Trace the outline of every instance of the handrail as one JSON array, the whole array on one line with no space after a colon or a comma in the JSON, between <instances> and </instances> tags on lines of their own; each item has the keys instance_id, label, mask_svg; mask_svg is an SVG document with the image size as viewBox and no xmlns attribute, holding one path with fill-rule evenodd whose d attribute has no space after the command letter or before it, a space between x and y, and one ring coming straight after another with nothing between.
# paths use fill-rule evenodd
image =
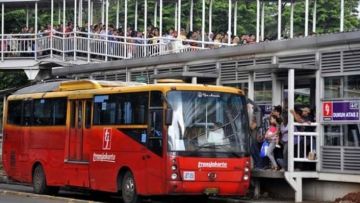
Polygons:
<instances>
[{"instance_id":1,"label":"handrail","mask_svg":"<svg viewBox=\"0 0 360 203\"><path fill-rule=\"evenodd\" d=\"M293 131L294 141L294 145L293 147L294 152L294 156L292 160L295 162L317 162L318 160L318 154L316 145L320 144L319 143L318 141L319 137L317 130L319 126L319 124L315 122L305 122L303 123L293 123L294 133ZM289 148L289 150L292 149L292 148Z\"/></svg>"},{"instance_id":2,"label":"handrail","mask_svg":"<svg viewBox=\"0 0 360 203\"><path fill-rule=\"evenodd\" d=\"M198 50L202 50L212 48L208 46L218 47L225 46L235 46L223 43L219 43L206 41L198 41L189 39L183 40L178 38L162 37L145 38L110 35L102 33L90 33L77 31L67 32L60 32L53 30L48 32L36 33L3 34L0 48L5 58L33 58L37 61L38 55L41 59L45 56L58 56L62 57L63 61L70 60L76 60L76 56L86 54L89 62L94 59L98 60L101 59L105 60L109 57L117 59L141 58L175 53L190 52ZM75 57L71 59L70 55ZM204 43L204 48L201 47Z\"/></svg>"}]
</instances>

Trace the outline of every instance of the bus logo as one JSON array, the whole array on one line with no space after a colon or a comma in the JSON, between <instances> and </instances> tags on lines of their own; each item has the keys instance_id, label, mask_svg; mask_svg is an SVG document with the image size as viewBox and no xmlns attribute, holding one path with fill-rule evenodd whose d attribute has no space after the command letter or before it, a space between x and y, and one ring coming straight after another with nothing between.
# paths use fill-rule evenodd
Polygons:
<instances>
[{"instance_id":1,"label":"bus logo","mask_svg":"<svg viewBox=\"0 0 360 203\"><path fill-rule=\"evenodd\" d=\"M104 128L103 133L103 142L102 149L105 150L109 150L111 149L111 145L112 129L110 128Z\"/></svg>"}]
</instances>

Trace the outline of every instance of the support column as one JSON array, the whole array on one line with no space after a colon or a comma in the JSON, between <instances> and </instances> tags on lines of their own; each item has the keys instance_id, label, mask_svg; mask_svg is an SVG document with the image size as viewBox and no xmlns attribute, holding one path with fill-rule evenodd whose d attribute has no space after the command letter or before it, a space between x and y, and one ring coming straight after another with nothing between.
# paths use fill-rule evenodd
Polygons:
<instances>
[{"instance_id":1,"label":"support column","mask_svg":"<svg viewBox=\"0 0 360 203\"><path fill-rule=\"evenodd\" d=\"M119 19L120 5L120 0L117 0L116 15L116 29L120 28L119 27Z\"/></svg>"},{"instance_id":2,"label":"support column","mask_svg":"<svg viewBox=\"0 0 360 203\"><path fill-rule=\"evenodd\" d=\"M294 118L292 114L291 115L290 110L294 110L294 103L295 83L295 70L293 69L289 69L288 72L288 120L288 171L293 173L294 169Z\"/></svg>"},{"instance_id":3,"label":"support column","mask_svg":"<svg viewBox=\"0 0 360 203\"><path fill-rule=\"evenodd\" d=\"M162 25L162 18L163 20L162 16L163 18L162 14L163 4L163 0L160 0L160 8L159 12L160 14L159 19L160 17L159 22L159 36L162 37L162 31L163 33L162 27L163 23Z\"/></svg>"},{"instance_id":4,"label":"support column","mask_svg":"<svg viewBox=\"0 0 360 203\"><path fill-rule=\"evenodd\" d=\"M218 72L218 76L216 80L216 85L219 85L217 86L221 85L221 64L218 60L216 63L216 71Z\"/></svg>"},{"instance_id":5,"label":"support column","mask_svg":"<svg viewBox=\"0 0 360 203\"><path fill-rule=\"evenodd\" d=\"M305 0L305 31L304 35L305 37L308 36L308 29L309 13L309 0Z\"/></svg>"},{"instance_id":6,"label":"support column","mask_svg":"<svg viewBox=\"0 0 360 203\"><path fill-rule=\"evenodd\" d=\"M177 25L178 25L177 29L178 35L177 33L178 38L180 36L181 26L181 0L178 0L178 21Z\"/></svg>"},{"instance_id":7,"label":"support column","mask_svg":"<svg viewBox=\"0 0 360 203\"><path fill-rule=\"evenodd\" d=\"M105 6L106 10L106 11L105 15L106 13L105 24L106 22L105 29L106 34L105 47L105 61L108 61L108 42L109 36L108 38L109 32L109 25L108 27L109 23L109 0L106 0L106 6L105 4L106 8Z\"/></svg>"},{"instance_id":8,"label":"support column","mask_svg":"<svg viewBox=\"0 0 360 203\"><path fill-rule=\"evenodd\" d=\"M262 8L261 15L261 41L264 41L265 37L264 31L265 29L264 25L265 27L264 19L265 21L265 3L266 2L262 1L261 6L262 7L261 10Z\"/></svg>"},{"instance_id":9,"label":"support column","mask_svg":"<svg viewBox=\"0 0 360 203\"><path fill-rule=\"evenodd\" d=\"M192 84L197 84L197 77L192 77Z\"/></svg>"},{"instance_id":10,"label":"support column","mask_svg":"<svg viewBox=\"0 0 360 203\"><path fill-rule=\"evenodd\" d=\"M128 0L124 0L124 5L125 9L124 14L124 43L125 41L123 49L124 57L126 58L128 57L127 40L127 22L128 18L127 20L128 10L127 11L128 4ZM126 81L130 81L130 78L126 78Z\"/></svg>"},{"instance_id":11,"label":"support column","mask_svg":"<svg viewBox=\"0 0 360 203\"><path fill-rule=\"evenodd\" d=\"M147 56L147 33L148 35L147 30L147 9L148 5L147 4L147 0L144 0L144 6L145 4L144 11L144 36L145 40L144 45L145 43L144 52L144 56Z\"/></svg>"},{"instance_id":12,"label":"support column","mask_svg":"<svg viewBox=\"0 0 360 203\"><path fill-rule=\"evenodd\" d=\"M155 0L154 13L154 27L157 27L157 16L158 4L157 0Z\"/></svg>"},{"instance_id":13,"label":"support column","mask_svg":"<svg viewBox=\"0 0 360 203\"><path fill-rule=\"evenodd\" d=\"M34 59L37 60L37 56L38 44L38 38L37 40L38 32L38 3L36 0L35 5L35 20L34 33L35 31L34 36L35 41L34 46Z\"/></svg>"},{"instance_id":14,"label":"support column","mask_svg":"<svg viewBox=\"0 0 360 203\"><path fill-rule=\"evenodd\" d=\"M63 29L62 37L63 53L63 61L65 61L65 39L66 23L66 0L63 0L63 24L62 22L63 26L62 31Z\"/></svg>"},{"instance_id":15,"label":"support column","mask_svg":"<svg viewBox=\"0 0 360 203\"><path fill-rule=\"evenodd\" d=\"M315 55L315 64L317 68L315 75L316 84L315 91L315 96L316 100L315 103L316 107L320 107L322 106L321 99L324 98L324 80L321 76L320 63L321 59L321 55L320 51L317 51ZM321 154L321 146L323 146L323 143L324 137L320 135L323 135L323 130L321 122L321 117L322 113L319 109L315 112L316 114L316 118L315 119L317 123L316 132L318 136L317 135L316 142L316 156L317 156L316 171L320 171L321 169L321 162L319 158L319 157L323 156Z\"/></svg>"},{"instance_id":16,"label":"support column","mask_svg":"<svg viewBox=\"0 0 360 203\"><path fill-rule=\"evenodd\" d=\"M275 73L271 73L272 83L272 104L273 106L277 105L281 105L282 93L283 92L282 89L281 84L278 80L277 74ZM278 64L278 57L273 55L271 64Z\"/></svg>"},{"instance_id":17,"label":"support column","mask_svg":"<svg viewBox=\"0 0 360 203\"><path fill-rule=\"evenodd\" d=\"M90 24L93 25L94 23L93 24L94 12L94 1L90 0L91 2L91 6L90 4L91 8L90 9L91 12L90 15L91 13L90 18Z\"/></svg>"},{"instance_id":18,"label":"support column","mask_svg":"<svg viewBox=\"0 0 360 203\"><path fill-rule=\"evenodd\" d=\"M124 17L124 22L125 20L124 25L124 34L125 40L126 42L127 32L127 12L128 0L123 0L125 1L124 8L125 6ZM126 49L125 50L126 52Z\"/></svg>"},{"instance_id":19,"label":"support column","mask_svg":"<svg viewBox=\"0 0 360 203\"><path fill-rule=\"evenodd\" d=\"M253 101L254 101L254 82L255 74L252 70L250 73L249 71L248 84L248 93L247 97Z\"/></svg>"},{"instance_id":20,"label":"support column","mask_svg":"<svg viewBox=\"0 0 360 203\"><path fill-rule=\"evenodd\" d=\"M101 3L101 22L103 26L105 22L105 0L102 0Z\"/></svg>"},{"instance_id":21,"label":"support column","mask_svg":"<svg viewBox=\"0 0 360 203\"><path fill-rule=\"evenodd\" d=\"M278 35L277 39L280 40L281 40L281 21L282 19L281 20L282 15L281 6L282 5L281 2L283 1L279 0L278 1Z\"/></svg>"},{"instance_id":22,"label":"support column","mask_svg":"<svg viewBox=\"0 0 360 203\"><path fill-rule=\"evenodd\" d=\"M74 22L73 20L74 24L74 27L72 31L73 31L73 50L74 48L73 53L73 60L76 61L76 56L77 44L76 35L77 19L77 0L74 0L74 20L73 18Z\"/></svg>"},{"instance_id":23,"label":"support column","mask_svg":"<svg viewBox=\"0 0 360 203\"><path fill-rule=\"evenodd\" d=\"M88 13L87 21L88 19L87 32L87 48L88 46L87 53L87 61L90 62L91 51L90 42L90 36L91 30L90 32L91 26L90 28L91 20L91 8L92 0L88 0L88 11L87 15Z\"/></svg>"},{"instance_id":24,"label":"support column","mask_svg":"<svg viewBox=\"0 0 360 203\"><path fill-rule=\"evenodd\" d=\"M205 47L205 43L204 45L205 39L205 0L202 0L202 32L201 30L202 34L201 32L202 36L202 46L203 50Z\"/></svg>"},{"instance_id":25,"label":"support column","mask_svg":"<svg viewBox=\"0 0 360 203\"><path fill-rule=\"evenodd\" d=\"M294 0L292 0L291 3L290 18L290 38L293 38L294 36L294 28L293 30L294 26L293 27L294 23Z\"/></svg>"},{"instance_id":26,"label":"support column","mask_svg":"<svg viewBox=\"0 0 360 203\"><path fill-rule=\"evenodd\" d=\"M78 26L81 27L82 27L82 10L83 12L82 7L82 0L79 0L79 2L78 7L79 5L78 10Z\"/></svg>"},{"instance_id":27,"label":"support column","mask_svg":"<svg viewBox=\"0 0 360 203\"><path fill-rule=\"evenodd\" d=\"M147 5L148 7L147 2L147 0L144 0L144 38L147 38L147 13L148 15L147 10Z\"/></svg>"},{"instance_id":28,"label":"support column","mask_svg":"<svg viewBox=\"0 0 360 203\"><path fill-rule=\"evenodd\" d=\"M280 82L278 80L277 74L275 73L271 73L272 83L272 106L281 105L282 95L282 90Z\"/></svg>"},{"instance_id":29,"label":"support column","mask_svg":"<svg viewBox=\"0 0 360 203\"><path fill-rule=\"evenodd\" d=\"M193 12L194 2L193 1L195 0L191 0L190 5L190 31L193 31ZM211 1L212 3L212 0Z\"/></svg>"},{"instance_id":30,"label":"support column","mask_svg":"<svg viewBox=\"0 0 360 203\"><path fill-rule=\"evenodd\" d=\"M228 42L229 46L231 43L231 19L232 15L231 12L232 8L231 10L232 4L232 0L229 0L228 11Z\"/></svg>"},{"instance_id":31,"label":"support column","mask_svg":"<svg viewBox=\"0 0 360 203\"><path fill-rule=\"evenodd\" d=\"M302 202L302 177L296 177L297 186L298 188L295 192L295 202Z\"/></svg>"},{"instance_id":32,"label":"support column","mask_svg":"<svg viewBox=\"0 0 360 203\"><path fill-rule=\"evenodd\" d=\"M2 14L1 19L2 23L1 24L1 40L3 43L4 39L4 12L5 8L4 7L4 3L2 3L2 9L1 16ZM4 51L5 50L1 49L1 60L3 63L4 59Z\"/></svg>"},{"instance_id":33,"label":"support column","mask_svg":"<svg viewBox=\"0 0 360 203\"><path fill-rule=\"evenodd\" d=\"M238 1L237 0L235 1L234 10L234 29L233 27L234 32L233 32L236 37L237 33L237 5Z\"/></svg>"},{"instance_id":34,"label":"support column","mask_svg":"<svg viewBox=\"0 0 360 203\"><path fill-rule=\"evenodd\" d=\"M343 32L344 30L344 0L341 0L341 6L340 10L341 8L340 17L340 32Z\"/></svg>"},{"instance_id":35,"label":"support column","mask_svg":"<svg viewBox=\"0 0 360 203\"><path fill-rule=\"evenodd\" d=\"M59 0L58 5L58 25L62 24L61 23L61 4Z\"/></svg>"},{"instance_id":36,"label":"support column","mask_svg":"<svg viewBox=\"0 0 360 203\"><path fill-rule=\"evenodd\" d=\"M135 23L134 27L135 31L138 31L138 0L136 0L135 3L135 20L134 25Z\"/></svg>"},{"instance_id":37,"label":"support column","mask_svg":"<svg viewBox=\"0 0 360 203\"><path fill-rule=\"evenodd\" d=\"M257 12L256 13L257 18L256 16L256 42L259 42L260 40L260 0L256 0L257 7L256 8Z\"/></svg>"},{"instance_id":38,"label":"support column","mask_svg":"<svg viewBox=\"0 0 360 203\"><path fill-rule=\"evenodd\" d=\"M50 37L50 58L53 58L53 36L54 32L53 34L54 20L54 0L51 0L51 21L50 28L51 26L49 35Z\"/></svg>"},{"instance_id":39,"label":"support column","mask_svg":"<svg viewBox=\"0 0 360 203\"><path fill-rule=\"evenodd\" d=\"M316 31L317 16L317 0L314 0L313 11L313 24L312 31L315 35Z\"/></svg>"},{"instance_id":40,"label":"support column","mask_svg":"<svg viewBox=\"0 0 360 203\"><path fill-rule=\"evenodd\" d=\"M27 5L26 8L26 27L29 28L29 9Z\"/></svg>"},{"instance_id":41,"label":"support column","mask_svg":"<svg viewBox=\"0 0 360 203\"><path fill-rule=\"evenodd\" d=\"M209 11L209 35L210 33L211 31L212 33L212 14L213 0L210 0Z\"/></svg>"},{"instance_id":42,"label":"support column","mask_svg":"<svg viewBox=\"0 0 360 203\"><path fill-rule=\"evenodd\" d=\"M178 11L177 13L178 5L176 1L175 6L175 13L174 17L175 15L174 24L174 32L177 28L177 21L178 15L177 17Z\"/></svg>"}]
</instances>

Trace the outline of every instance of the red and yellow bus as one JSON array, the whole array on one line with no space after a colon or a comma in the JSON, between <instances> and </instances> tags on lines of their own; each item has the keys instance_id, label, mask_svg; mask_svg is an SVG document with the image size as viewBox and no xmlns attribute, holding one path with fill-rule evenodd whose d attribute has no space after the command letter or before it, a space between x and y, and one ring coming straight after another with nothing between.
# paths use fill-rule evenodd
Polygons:
<instances>
[{"instance_id":1,"label":"red and yellow bus","mask_svg":"<svg viewBox=\"0 0 360 203\"><path fill-rule=\"evenodd\" d=\"M248 191L250 177L249 140L249 128L246 107L246 100L242 91L238 89L227 87L178 83L168 83L148 84L85 80L52 82L26 87L9 96L4 107L3 164L8 177L16 181L33 184L34 193L55 193L63 186L68 186L108 192L121 193L125 203L139 202L142 197L157 195L217 195L222 196L243 195Z\"/></svg>"}]
</instances>

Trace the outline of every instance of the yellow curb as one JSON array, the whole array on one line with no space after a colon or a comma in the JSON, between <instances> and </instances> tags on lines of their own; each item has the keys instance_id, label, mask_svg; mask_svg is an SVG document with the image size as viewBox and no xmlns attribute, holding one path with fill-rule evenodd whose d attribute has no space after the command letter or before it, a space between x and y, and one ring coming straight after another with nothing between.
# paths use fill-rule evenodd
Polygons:
<instances>
[{"instance_id":1,"label":"yellow curb","mask_svg":"<svg viewBox=\"0 0 360 203\"><path fill-rule=\"evenodd\" d=\"M61 200L68 203L98 203L100 202L85 200L81 200L68 198L55 196L45 195L34 194L34 193L21 192L9 190L0 189L0 195L4 195L8 194L20 196L29 197L45 198L55 200Z\"/></svg>"}]
</instances>

